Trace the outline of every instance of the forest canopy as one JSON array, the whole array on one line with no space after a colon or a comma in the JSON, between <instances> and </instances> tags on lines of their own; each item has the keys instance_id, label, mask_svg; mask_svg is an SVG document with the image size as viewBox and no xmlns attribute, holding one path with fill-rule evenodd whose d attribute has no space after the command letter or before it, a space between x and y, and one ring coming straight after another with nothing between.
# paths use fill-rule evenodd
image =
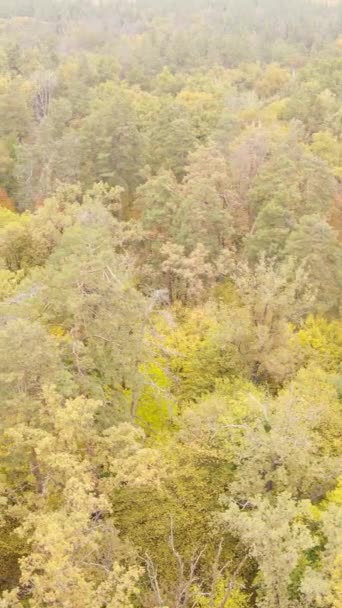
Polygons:
<instances>
[{"instance_id":1,"label":"forest canopy","mask_svg":"<svg viewBox=\"0 0 342 608\"><path fill-rule=\"evenodd\" d=\"M342 608L342 82L342 3L335 0L0 0L0 608Z\"/></svg>"}]
</instances>

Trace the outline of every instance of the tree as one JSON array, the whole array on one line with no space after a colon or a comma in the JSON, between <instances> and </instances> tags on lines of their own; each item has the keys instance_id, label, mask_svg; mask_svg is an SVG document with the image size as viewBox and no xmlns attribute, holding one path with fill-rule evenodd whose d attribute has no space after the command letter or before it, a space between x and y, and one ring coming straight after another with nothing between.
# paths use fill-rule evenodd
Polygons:
<instances>
[{"instance_id":1,"label":"tree","mask_svg":"<svg viewBox=\"0 0 342 608\"><path fill-rule=\"evenodd\" d=\"M246 248L247 254L250 259L255 261L260 255L265 255L270 258L281 259L284 257L284 249L287 239L293 227L293 219L290 212L285 208L277 203L266 203L259 213L256 219L252 230L246 239Z\"/></svg>"},{"instance_id":2,"label":"tree","mask_svg":"<svg viewBox=\"0 0 342 608\"><path fill-rule=\"evenodd\" d=\"M315 606L332 606L336 608L340 605L342 596L341 581L341 556L340 552L341 540L341 524L342 512L340 495L341 493L339 483L335 490L329 494L325 507L319 518L319 523L320 531L323 536L323 547L316 567L308 567L305 572L301 585L301 590L306 600Z\"/></svg>"},{"instance_id":3,"label":"tree","mask_svg":"<svg viewBox=\"0 0 342 608\"><path fill-rule=\"evenodd\" d=\"M341 158L342 107L341 12L338 0L0 0L0 608L342 608L340 574L341 366L342 219Z\"/></svg>"},{"instance_id":4,"label":"tree","mask_svg":"<svg viewBox=\"0 0 342 608\"><path fill-rule=\"evenodd\" d=\"M35 74L33 79L35 92L33 101L33 105L36 121L40 122L43 119L48 115L51 101L56 85L56 77L54 73L47 71L43 72L38 72Z\"/></svg>"},{"instance_id":5,"label":"tree","mask_svg":"<svg viewBox=\"0 0 342 608\"><path fill-rule=\"evenodd\" d=\"M228 169L225 160L213 146L200 148L190 156L186 174L180 194L181 202L175 220L177 232L175 237L179 243L185 246L188 253L199 243L207 249L211 260L215 259L222 248L228 247L233 235L232 216L232 209L234 205L234 199L228 173Z\"/></svg>"},{"instance_id":6,"label":"tree","mask_svg":"<svg viewBox=\"0 0 342 608\"><path fill-rule=\"evenodd\" d=\"M33 125L33 118L32 103L33 87L20 75L12 78L2 78L0 85L0 108L3 119L1 126L0 133L1 137L9 136L15 140L20 140L28 135Z\"/></svg>"},{"instance_id":7,"label":"tree","mask_svg":"<svg viewBox=\"0 0 342 608\"><path fill-rule=\"evenodd\" d=\"M170 302L178 300L185 302L199 302L204 295L206 288L212 283L213 277L213 270L212 266L208 260L208 252L200 242L188 257L183 247L172 243L167 243L161 248L161 253L164 258L161 268L166 286L168 290Z\"/></svg>"},{"instance_id":8,"label":"tree","mask_svg":"<svg viewBox=\"0 0 342 608\"><path fill-rule=\"evenodd\" d=\"M249 194L252 207L256 218L258 213L266 204L281 206L289 212L294 220L299 220L303 215L326 213L334 192L334 180L326 165L319 159L311 155L303 154L298 146L294 144L292 151L288 144L274 153L256 178Z\"/></svg>"},{"instance_id":9,"label":"tree","mask_svg":"<svg viewBox=\"0 0 342 608\"><path fill-rule=\"evenodd\" d=\"M101 86L91 106L89 115L85 117L82 127L82 179L89 185L89 176L91 182L104 180L112 185L119 185L132 193L141 180L140 173L145 164L145 145L144 138L137 128L137 119L129 97L124 90L111 81Z\"/></svg>"},{"instance_id":10,"label":"tree","mask_svg":"<svg viewBox=\"0 0 342 608\"><path fill-rule=\"evenodd\" d=\"M36 420L36 426L30 421L22 426L18 424L7 431L9 440L19 445L21 450L34 454L34 475L37 482L35 499L25 503L25 498L15 511L21 522L18 533L30 546L28 554L20 560L21 575L19 585L4 600L4 606L17 606L17 601L23 599L33 608L37 608L48 600L58 605L99 607L105 604L112 607L131 608L131 600L137 591L137 583L142 570L133 563L133 556L120 540L110 519L111 505L99 486L99 480L91 459L95 437L95 415L101 404L81 397L66 402L52 389L45 388L40 406L41 415Z\"/></svg>"},{"instance_id":11,"label":"tree","mask_svg":"<svg viewBox=\"0 0 342 608\"><path fill-rule=\"evenodd\" d=\"M290 578L304 552L314 546L314 541L303 519L309 515L309 501L296 503L289 494L285 493L279 495L273 505L267 499L259 497L254 499L249 510L240 509L235 503L231 504L221 519L246 547L251 558L255 559L258 567L259 575L255 581L258 591L257 605L271 608L286 608L292 605L288 587Z\"/></svg>"},{"instance_id":12,"label":"tree","mask_svg":"<svg viewBox=\"0 0 342 608\"><path fill-rule=\"evenodd\" d=\"M163 103L152 128L148 135L150 141L151 157L151 165L156 170L161 168L172 170L178 179L182 178L184 174L184 170L189 152L193 151L196 146L196 138L190 123L186 110L178 104L173 103L166 99L165 103Z\"/></svg>"},{"instance_id":13,"label":"tree","mask_svg":"<svg viewBox=\"0 0 342 608\"><path fill-rule=\"evenodd\" d=\"M223 309L223 315L221 342L234 345L249 366L251 377L257 380L268 379L275 383L284 381L296 368L299 362L291 341L289 322L298 323L303 316L312 309L315 294L306 286L305 271L301 266L295 270L293 263L287 262L277 266L274 260L267 260L263 255L255 266L244 261L237 261L230 255L226 256L224 251L218 263L218 275L232 277L240 299L229 308Z\"/></svg>"},{"instance_id":14,"label":"tree","mask_svg":"<svg viewBox=\"0 0 342 608\"><path fill-rule=\"evenodd\" d=\"M9 211L6 214L2 213L3 224L0 237L0 254L4 264L7 269L14 272L25 269L31 264L32 258L32 236L30 232L29 226L31 218L23 215L19 216Z\"/></svg>"},{"instance_id":15,"label":"tree","mask_svg":"<svg viewBox=\"0 0 342 608\"><path fill-rule=\"evenodd\" d=\"M340 320L332 320L330 321L323 317L319 317L309 316L297 334L297 338L302 348L305 352L307 362L315 362L321 368L332 373L338 373L339 369L339 365L342 357L342 324Z\"/></svg>"},{"instance_id":16,"label":"tree","mask_svg":"<svg viewBox=\"0 0 342 608\"><path fill-rule=\"evenodd\" d=\"M177 74L177 75L172 72L169 67L165 66L162 70L153 80L153 92L159 96L171 94L172 95L176 95L182 87L183 83L183 79L181 75Z\"/></svg>"},{"instance_id":17,"label":"tree","mask_svg":"<svg viewBox=\"0 0 342 608\"><path fill-rule=\"evenodd\" d=\"M340 296L342 284L341 264L342 260L342 251L340 247L335 233L328 223L316 215L309 215L301 218L296 229L289 236L286 244L285 255L293 257L300 264L304 263L310 284L317 292L317 308L322 311L337 310L340 304Z\"/></svg>"},{"instance_id":18,"label":"tree","mask_svg":"<svg viewBox=\"0 0 342 608\"><path fill-rule=\"evenodd\" d=\"M222 100L211 92L197 90L190 90L185 87L179 93L176 98L177 102L186 108L190 118L194 133L199 141L205 141L214 129L217 123L223 108Z\"/></svg>"},{"instance_id":19,"label":"tree","mask_svg":"<svg viewBox=\"0 0 342 608\"><path fill-rule=\"evenodd\" d=\"M290 80L290 73L285 69L281 67L277 64L273 63L268 65L265 70L263 74L256 84L256 89L260 96L265 97L270 97L280 92Z\"/></svg>"},{"instance_id":20,"label":"tree","mask_svg":"<svg viewBox=\"0 0 342 608\"><path fill-rule=\"evenodd\" d=\"M0 188L0 207L5 209L9 209L11 211L15 211L13 200L9 197L8 193L4 189Z\"/></svg>"},{"instance_id":21,"label":"tree","mask_svg":"<svg viewBox=\"0 0 342 608\"><path fill-rule=\"evenodd\" d=\"M248 233L252 228L254 222L253 213L248 195L249 190L267 158L270 151L270 144L268 134L259 129L244 131L242 137L237 139L231 148L229 161L232 173L232 179L238 195L237 199L238 201L234 214L234 223L237 229L239 235Z\"/></svg>"},{"instance_id":22,"label":"tree","mask_svg":"<svg viewBox=\"0 0 342 608\"><path fill-rule=\"evenodd\" d=\"M18 146L17 153L16 176L18 188L17 194L19 203L18 207L22 210L39 206L47 196L52 195L59 181L73 183L77 182L80 176L80 158L81 150L79 136L71 130L65 132L60 136L56 134L52 116L46 116L35 129L33 140L28 143L23 143Z\"/></svg>"},{"instance_id":23,"label":"tree","mask_svg":"<svg viewBox=\"0 0 342 608\"><path fill-rule=\"evenodd\" d=\"M310 65L303 69L296 89L291 96L284 111L283 115L285 119L293 119L300 120L305 126L307 134L311 136L315 133L323 131L328 128L334 133L338 134L340 127L339 98L340 77L339 74L341 61L340 57L332 55L315 59Z\"/></svg>"},{"instance_id":24,"label":"tree","mask_svg":"<svg viewBox=\"0 0 342 608\"><path fill-rule=\"evenodd\" d=\"M174 226L176 213L179 206L180 193L176 179L172 171L160 170L155 176L151 176L144 184L137 189L134 206L139 216L143 229L147 231L149 242L149 249L151 254L155 256L160 245L168 239L173 237L175 231Z\"/></svg>"},{"instance_id":25,"label":"tree","mask_svg":"<svg viewBox=\"0 0 342 608\"><path fill-rule=\"evenodd\" d=\"M261 395L253 398L244 418L234 422L241 427L227 426L226 437L227 442L238 433L239 441L235 440L234 445L239 447L233 458L236 465L236 476L230 487L230 494L241 504L253 503L255 496L262 495L270 499L288 491L295 500L309 499L316 504L335 486L339 463L338 453L340 442L338 438L341 426L338 414L338 395L328 376L313 366L306 370L301 370L296 378L273 400Z\"/></svg>"},{"instance_id":26,"label":"tree","mask_svg":"<svg viewBox=\"0 0 342 608\"><path fill-rule=\"evenodd\" d=\"M65 345L65 354L82 391L103 397L105 388L108 387L107 398L113 405L118 399L130 401L131 415L135 415L136 401L142 380L139 368L142 353L145 312L144 298L135 290L127 258L115 253L115 241L116 224L110 213L101 204L91 201L79 208L76 222L64 231L59 244L38 276L41 289L32 303L33 308L49 327L60 325L69 337Z\"/></svg>"},{"instance_id":27,"label":"tree","mask_svg":"<svg viewBox=\"0 0 342 608\"><path fill-rule=\"evenodd\" d=\"M342 151L342 146L338 139L332 135L330 131L323 131L312 134L312 142L310 146L312 153L326 161L336 177L341 177Z\"/></svg>"},{"instance_id":28,"label":"tree","mask_svg":"<svg viewBox=\"0 0 342 608\"><path fill-rule=\"evenodd\" d=\"M59 355L57 343L39 322L28 319L12 318L9 315L9 319L4 318L4 324L0 333L0 351L4 363L1 370L2 384L1 396L2 400L2 413L4 429L8 426L8 420L26 421L31 418L34 422L37 413L37 401L44 385L51 382L57 385L61 392L69 393L72 388L69 375L64 368Z\"/></svg>"}]
</instances>

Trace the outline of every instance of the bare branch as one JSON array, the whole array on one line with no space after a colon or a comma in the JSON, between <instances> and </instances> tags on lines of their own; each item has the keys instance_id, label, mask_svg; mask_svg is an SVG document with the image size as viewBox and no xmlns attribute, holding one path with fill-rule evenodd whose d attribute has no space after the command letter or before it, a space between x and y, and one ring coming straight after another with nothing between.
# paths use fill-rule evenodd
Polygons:
<instances>
[{"instance_id":1,"label":"bare branch","mask_svg":"<svg viewBox=\"0 0 342 608\"><path fill-rule=\"evenodd\" d=\"M188 576L185 576L185 564L182 557L175 547L173 518L170 515L170 528L169 545L173 554L177 560L179 572L178 583L177 587L178 589L175 604L175 608L182 608L188 605L189 596L192 586L196 580L196 571L200 560L205 550L204 548L197 552L196 549L193 553L188 566Z\"/></svg>"},{"instance_id":2,"label":"bare branch","mask_svg":"<svg viewBox=\"0 0 342 608\"><path fill-rule=\"evenodd\" d=\"M152 589L154 591L158 605L161 608L165 605L165 603L162 598L158 578L158 572L152 559L146 551L145 557L141 557L146 567L146 571L149 578Z\"/></svg>"},{"instance_id":3,"label":"bare branch","mask_svg":"<svg viewBox=\"0 0 342 608\"><path fill-rule=\"evenodd\" d=\"M234 589L235 588L236 580L240 572L248 558L248 554L246 554L242 560L240 562L232 575L232 576L227 586L227 588L224 596L222 601L219 605L218 608L225 608L227 602L230 597L230 596Z\"/></svg>"}]
</instances>

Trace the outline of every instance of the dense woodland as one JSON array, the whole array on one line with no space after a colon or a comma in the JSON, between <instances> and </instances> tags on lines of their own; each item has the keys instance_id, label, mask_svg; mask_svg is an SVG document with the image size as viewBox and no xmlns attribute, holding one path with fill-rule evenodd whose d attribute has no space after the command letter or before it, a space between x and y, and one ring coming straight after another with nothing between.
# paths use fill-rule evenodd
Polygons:
<instances>
[{"instance_id":1,"label":"dense woodland","mask_svg":"<svg viewBox=\"0 0 342 608\"><path fill-rule=\"evenodd\" d=\"M342 600L342 261L342 4L336 0L0 0L0 529L0 608L342 608Z\"/></svg>"}]
</instances>

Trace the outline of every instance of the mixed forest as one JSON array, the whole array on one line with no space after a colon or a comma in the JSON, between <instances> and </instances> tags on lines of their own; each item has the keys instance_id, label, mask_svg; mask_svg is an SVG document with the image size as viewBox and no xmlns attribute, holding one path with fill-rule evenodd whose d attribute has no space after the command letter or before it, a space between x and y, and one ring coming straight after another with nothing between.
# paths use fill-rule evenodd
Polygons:
<instances>
[{"instance_id":1,"label":"mixed forest","mask_svg":"<svg viewBox=\"0 0 342 608\"><path fill-rule=\"evenodd\" d=\"M0 608L342 608L342 3L329 0L0 0Z\"/></svg>"}]
</instances>

